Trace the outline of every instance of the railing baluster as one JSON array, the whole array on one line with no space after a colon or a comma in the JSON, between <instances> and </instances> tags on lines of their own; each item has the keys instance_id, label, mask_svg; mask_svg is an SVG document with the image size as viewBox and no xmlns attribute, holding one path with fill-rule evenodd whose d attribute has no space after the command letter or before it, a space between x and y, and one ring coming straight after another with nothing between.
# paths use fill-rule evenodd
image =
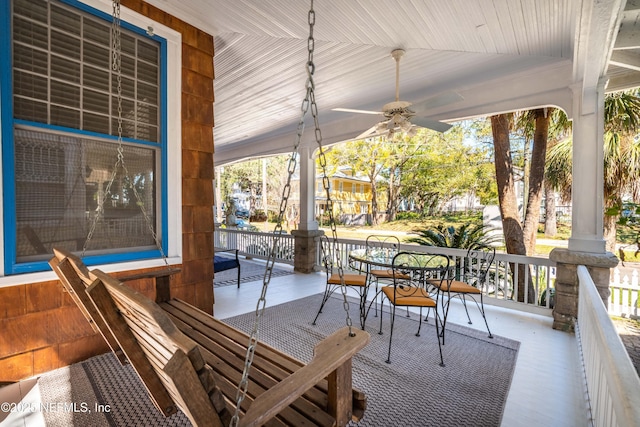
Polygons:
<instances>
[{"instance_id":1,"label":"railing baluster","mask_svg":"<svg viewBox=\"0 0 640 427\"><path fill-rule=\"evenodd\" d=\"M524 305L518 302L518 281L520 274L518 266L524 266L524 278L526 284L532 274L536 283L534 287L535 299L535 304L523 304L529 306L538 306L541 300L540 293L546 292L544 308L549 309L551 297L550 290L554 287L555 279L552 275L552 271L555 267L555 262L545 258L529 257L501 253L497 253L492 269L483 292L488 297L496 303ZM271 242L274 237L273 233L258 232L230 229L216 228L214 232L214 241L216 247L228 249L238 249L242 255L263 259L268 258L267 248L271 248ZM452 257L460 265L466 263L466 250L462 249L431 247L409 244L401 244L398 249L426 253L440 253ZM294 263L295 242L293 236L284 233L280 240L280 247L277 251L276 261L290 264ZM343 265L348 266L348 253L353 250L365 247L365 241L357 239L338 239ZM637 295L637 291L630 291L629 299ZM524 287L525 299L528 295L528 286ZM546 278L541 280L541 274ZM320 250L315 250L318 255Z\"/></svg>"}]
</instances>

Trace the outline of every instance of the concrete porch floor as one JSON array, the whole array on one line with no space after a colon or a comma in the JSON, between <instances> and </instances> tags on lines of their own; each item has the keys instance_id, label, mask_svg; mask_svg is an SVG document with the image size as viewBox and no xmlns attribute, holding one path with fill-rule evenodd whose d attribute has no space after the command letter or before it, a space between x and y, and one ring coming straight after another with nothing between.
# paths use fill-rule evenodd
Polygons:
<instances>
[{"instance_id":1,"label":"concrete porch floor","mask_svg":"<svg viewBox=\"0 0 640 427\"><path fill-rule=\"evenodd\" d=\"M539 425L548 426L591 426L577 341L575 335L552 330L552 318L486 305L489 324L494 334L520 341L518 357L502 420L502 426L511 427ZM271 306L323 292L325 280L323 272L309 275L297 274L272 278L266 298L267 306ZM241 284L241 289L230 286L215 289L214 314L220 319L254 311L261 292L262 281ZM0 402L13 402L36 403L41 401L36 378L0 388ZM43 416L38 413L5 413L0 410L0 426L44 426ZM449 316L450 322L484 330L484 324L478 311L472 306L470 312L474 325L468 325L462 307L452 307Z\"/></svg>"}]
</instances>

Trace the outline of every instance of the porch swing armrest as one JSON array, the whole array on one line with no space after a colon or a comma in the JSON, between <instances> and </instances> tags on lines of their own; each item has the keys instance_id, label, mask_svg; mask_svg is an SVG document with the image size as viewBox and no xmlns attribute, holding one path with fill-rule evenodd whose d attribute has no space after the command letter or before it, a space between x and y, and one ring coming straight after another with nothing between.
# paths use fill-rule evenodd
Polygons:
<instances>
[{"instance_id":1,"label":"porch swing armrest","mask_svg":"<svg viewBox=\"0 0 640 427\"><path fill-rule=\"evenodd\" d=\"M352 357L369 343L371 337L367 332L360 330L354 331L355 336L349 336L349 327L344 327L330 335L315 346L313 360L256 398L246 413L240 420L239 426L259 426L271 419L323 379L328 378L328 411L336 420L336 425L343 426L351 421L352 401L353 397L351 379Z\"/></svg>"}]
</instances>

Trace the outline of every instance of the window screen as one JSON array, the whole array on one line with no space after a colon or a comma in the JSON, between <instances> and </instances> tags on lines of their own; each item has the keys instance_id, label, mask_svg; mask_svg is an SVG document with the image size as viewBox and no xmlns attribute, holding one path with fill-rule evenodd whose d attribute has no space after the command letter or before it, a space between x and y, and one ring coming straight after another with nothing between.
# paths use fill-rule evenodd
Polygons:
<instances>
[{"instance_id":1,"label":"window screen","mask_svg":"<svg viewBox=\"0 0 640 427\"><path fill-rule=\"evenodd\" d=\"M118 174L107 193L117 156L112 142L76 137L72 135L48 133L27 129L17 129L15 133L15 168L17 235L17 262L26 262L49 258L54 246L74 251L82 251L89 231L98 215L94 234L87 248L87 254L114 249L147 249L156 245L138 203L143 203L151 223L155 224L155 196L154 173L157 154L154 148L124 145L124 155L129 174Z\"/></svg>"}]
</instances>

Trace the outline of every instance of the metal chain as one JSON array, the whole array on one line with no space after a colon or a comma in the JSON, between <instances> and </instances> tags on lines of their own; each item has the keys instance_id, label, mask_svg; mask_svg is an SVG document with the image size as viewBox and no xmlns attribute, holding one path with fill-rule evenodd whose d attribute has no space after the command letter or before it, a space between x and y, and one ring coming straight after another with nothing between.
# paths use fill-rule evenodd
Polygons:
<instances>
[{"instance_id":1,"label":"metal chain","mask_svg":"<svg viewBox=\"0 0 640 427\"><path fill-rule=\"evenodd\" d=\"M313 58L315 44L313 36L313 27L315 23L315 13L313 9L313 0L311 1L310 9L308 15L309 30L307 71L306 94L302 102L300 118L297 127L296 137L292 153L288 163L288 174L285 186L283 188L276 225L273 232L273 242L269 254L263 280L262 292L256 307L254 324L249 340L243 373L236 395L236 408L229 425L233 427L238 425L241 405L246 396L249 383L249 374L258 342L260 322L266 306L266 295L276 257L276 251L282 235L282 224L291 190L291 180L296 168L299 147L302 140L304 128L304 119L311 106L311 113L314 119L315 133L316 140L321 149L322 139L318 121L318 114L315 99L313 76L315 69ZM351 326L342 270L340 264L340 273L347 316L347 323L350 328L350 335L352 335ZM332 224L333 238L337 239L335 224Z\"/></svg>"},{"instance_id":2,"label":"metal chain","mask_svg":"<svg viewBox=\"0 0 640 427\"><path fill-rule=\"evenodd\" d=\"M117 158L113 170L102 197L100 201L99 207L96 211L88 234L83 247L81 256L83 257L93 236L104 207L104 204L111 193L111 188L115 180L119 168L122 168L125 177L131 177L125 164L124 157L123 135L122 102L122 58L120 4L120 0L114 0L112 3L112 23L111 27L112 47L112 71L115 71L117 82L117 144ZM140 195L137 190L132 178L130 184L146 224L166 266L169 266L168 261L153 225Z\"/></svg>"}]
</instances>

